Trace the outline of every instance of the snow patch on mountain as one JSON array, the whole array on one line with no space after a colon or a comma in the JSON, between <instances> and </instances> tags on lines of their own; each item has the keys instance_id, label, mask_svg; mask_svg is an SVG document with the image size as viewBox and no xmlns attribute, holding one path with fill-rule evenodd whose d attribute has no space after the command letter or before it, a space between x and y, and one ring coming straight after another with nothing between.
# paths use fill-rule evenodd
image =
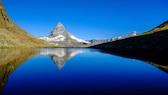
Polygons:
<instances>
[{"instance_id":1,"label":"snow patch on mountain","mask_svg":"<svg viewBox=\"0 0 168 95\"><path fill-rule=\"evenodd\" d=\"M84 43L91 43L88 41L86 41L82 39L79 39L74 36L70 36L71 38L79 42Z\"/></svg>"},{"instance_id":2,"label":"snow patch on mountain","mask_svg":"<svg viewBox=\"0 0 168 95\"><path fill-rule=\"evenodd\" d=\"M40 37L38 38L44 40L48 42L53 41L59 42L60 41L65 41L66 39L66 37L62 35L59 35L55 37Z\"/></svg>"}]
</instances>

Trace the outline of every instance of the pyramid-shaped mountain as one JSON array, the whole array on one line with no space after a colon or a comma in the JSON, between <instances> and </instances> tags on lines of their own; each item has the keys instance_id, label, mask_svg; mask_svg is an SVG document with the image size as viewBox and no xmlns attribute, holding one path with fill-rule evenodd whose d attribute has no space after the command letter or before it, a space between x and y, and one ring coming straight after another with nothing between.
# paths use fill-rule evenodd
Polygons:
<instances>
[{"instance_id":1,"label":"pyramid-shaped mountain","mask_svg":"<svg viewBox=\"0 0 168 95\"><path fill-rule=\"evenodd\" d=\"M76 38L77 40L77 38L65 30L65 28L61 22L58 22L57 26L54 28L49 36L49 37L53 38L51 37L62 37L65 39L63 40L68 39L73 39L70 37Z\"/></svg>"},{"instance_id":2,"label":"pyramid-shaped mountain","mask_svg":"<svg viewBox=\"0 0 168 95\"><path fill-rule=\"evenodd\" d=\"M0 47L16 47L20 46L27 47L42 47L51 46L50 44L42 40L40 40L28 33L15 24L7 15L7 14L4 8L3 8L1 0L0 1Z\"/></svg>"},{"instance_id":3,"label":"pyramid-shaped mountain","mask_svg":"<svg viewBox=\"0 0 168 95\"><path fill-rule=\"evenodd\" d=\"M56 45L54 46L67 47L81 47L86 45L90 43L90 42L80 39L71 34L72 33L67 32L64 26L61 22L58 22L58 23L54 29L53 29L49 35L49 36L44 37L40 37L38 38L46 41L50 43Z\"/></svg>"}]
</instances>

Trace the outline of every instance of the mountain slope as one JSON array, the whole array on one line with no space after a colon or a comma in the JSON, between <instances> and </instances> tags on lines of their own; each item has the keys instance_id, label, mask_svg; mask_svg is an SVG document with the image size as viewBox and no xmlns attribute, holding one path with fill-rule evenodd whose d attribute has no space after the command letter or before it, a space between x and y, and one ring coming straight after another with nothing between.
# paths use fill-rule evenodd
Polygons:
<instances>
[{"instance_id":1,"label":"mountain slope","mask_svg":"<svg viewBox=\"0 0 168 95\"><path fill-rule=\"evenodd\" d=\"M118 40L113 42L106 43L98 45L92 46L93 48L106 49L115 50L134 51L132 50L137 51L141 50L150 51L166 51L167 53L168 49L168 21L165 22L157 27L147 32L145 32L142 34L138 36L127 38L122 40Z\"/></svg>"},{"instance_id":2,"label":"mountain slope","mask_svg":"<svg viewBox=\"0 0 168 95\"><path fill-rule=\"evenodd\" d=\"M58 22L58 23L54 29L53 29L49 35L49 36L44 37L40 37L38 38L46 41L57 46L64 47L81 47L85 45L90 43L90 42L80 39L76 37L70 33L65 30L67 29L65 29L63 24L60 22Z\"/></svg>"},{"instance_id":3,"label":"mountain slope","mask_svg":"<svg viewBox=\"0 0 168 95\"><path fill-rule=\"evenodd\" d=\"M113 42L106 43L94 46L92 46L92 48L96 48L101 49L101 51L112 54L124 57L141 60L149 63L153 65L166 72L168 72L167 55L168 57L168 21L165 22L157 27L149 31L145 32L142 34L137 36L124 39L115 41Z\"/></svg>"},{"instance_id":4,"label":"mountain slope","mask_svg":"<svg viewBox=\"0 0 168 95\"><path fill-rule=\"evenodd\" d=\"M151 30L143 33L143 35L150 34L163 31L168 30L168 21L166 21L163 23Z\"/></svg>"},{"instance_id":5,"label":"mountain slope","mask_svg":"<svg viewBox=\"0 0 168 95\"><path fill-rule=\"evenodd\" d=\"M38 39L30 34L26 32L18 26L8 17L4 8L3 8L1 0L0 1L0 47L20 47L18 46L25 47L42 47L51 46L51 45L44 41Z\"/></svg>"}]
</instances>

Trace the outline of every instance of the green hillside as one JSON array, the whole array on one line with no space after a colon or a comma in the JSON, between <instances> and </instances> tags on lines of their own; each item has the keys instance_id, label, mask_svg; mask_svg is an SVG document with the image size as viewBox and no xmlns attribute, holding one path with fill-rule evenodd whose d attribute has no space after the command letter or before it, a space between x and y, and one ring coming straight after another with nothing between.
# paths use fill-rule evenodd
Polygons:
<instances>
[{"instance_id":1,"label":"green hillside","mask_svg":"<svg viewBox=\"0 0 168 95\"><path fill-rule=\"evenodd\" d=\"M8 16L7 17L6 10L3 8L1 0L0 1L0 47L50 47L51 45L44 41L38 39L32 35L28 33L15 24Z\"/></svg>"}]
</instances>

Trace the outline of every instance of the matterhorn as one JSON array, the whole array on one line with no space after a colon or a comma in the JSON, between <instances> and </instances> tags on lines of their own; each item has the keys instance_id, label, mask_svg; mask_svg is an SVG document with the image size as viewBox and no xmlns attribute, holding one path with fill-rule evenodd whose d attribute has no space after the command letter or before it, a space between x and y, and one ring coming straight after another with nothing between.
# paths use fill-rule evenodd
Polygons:
<instances>
[{"instance_id":1,"label":"matterhorn","mask_svg":"<svg viewBox=\"0 0 168 95\"><path fill-rule=\"evenodd\" d=\"M51 32L48 36L44 37L40 37L38 38L46 41L56 46L61 47L83 47L87 45L88 44L90 44L90 42L80 39L71 34L72 33L67 32L64 26L61 22L58 22L58 24L56 26Z\"/></svg>"}]
</instances>

